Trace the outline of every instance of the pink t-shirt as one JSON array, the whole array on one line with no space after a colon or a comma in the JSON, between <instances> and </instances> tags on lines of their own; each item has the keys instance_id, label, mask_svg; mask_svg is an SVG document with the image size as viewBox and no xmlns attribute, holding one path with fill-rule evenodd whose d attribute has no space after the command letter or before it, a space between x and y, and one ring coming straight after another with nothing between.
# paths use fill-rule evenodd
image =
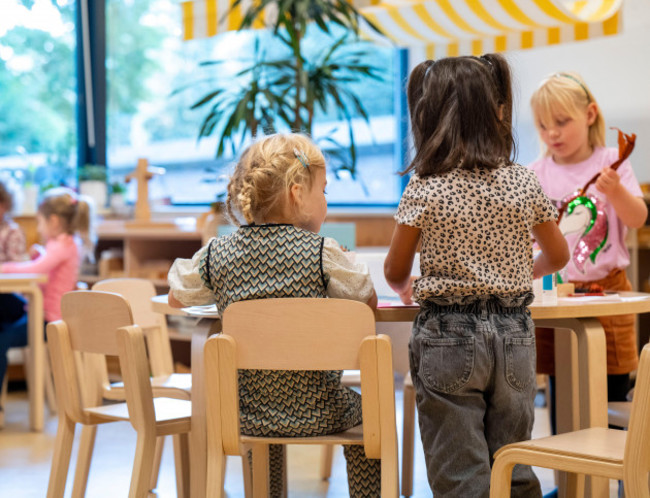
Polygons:
<instances>
[{"instance_id":1,"label":"pink t-shirt","mask_svg":"<svg viewBox=\"0 0 650 498\"><path fill-rule=\"evenodd\" d=\"M564 214L559 227L567 239L572 258L567 266L569 280L582 281L592 281L602 279L614 269L627 267L629 263L629 253L625 243L627 228L619 219L613 207L606 197L592 184L588 189L585 197L572 202ZM588 159L579 163L567 165L556 164L550 155L529 165L537 175L541 185L548 196L559 206L562 200L572 197L588 181L601 170L618 160L618 150L614 148L597 147ZM632 195L642 197L642 193L629 161L625 160L617 170L622 184Z\"/></svg>"},{"instance_id":2,"label":"pink t-shirt","mask_svg":"<svg viewBox=\"0 0 650 498\"><path fill-rule=\"evenodd\" d=\"M42 285L45 320L49 322L61 319L61 300L64 293L74 290L76 286L81 258L80 246L74 236L67 234L62 234L46 242L44 254L31 261L5 263L0 266L0 271L4 273L32 273L47 274L49 280Z\"/></svg>"}]
</instances>

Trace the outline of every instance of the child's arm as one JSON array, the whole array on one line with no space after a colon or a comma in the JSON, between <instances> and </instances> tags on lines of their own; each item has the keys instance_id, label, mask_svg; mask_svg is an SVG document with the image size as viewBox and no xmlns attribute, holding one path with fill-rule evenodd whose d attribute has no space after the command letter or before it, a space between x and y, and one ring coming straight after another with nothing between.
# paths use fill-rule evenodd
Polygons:
<instances>
[{"instance_id":1,"label":"child's arm","mask_svg":"<svg viewBox=\"0 0 650 498\"><path fill-rule=\"evenodd\" d=\"M566 240L559 229L556 221L552 220L540 224L533 227L532 233L541 250L541 254L536 258L533 268L533 278L535 279L562 269L568 263L570 256L568 246Z\"/></svg>"},{"instance_id":2,"label":"child's arm","mask_svg":"<svg viewBox=\"0 0 650 498\"><path fill-rule=\"evenodd\" d=\"M421 229L406 225L396 224L388 254L384 263L384 273L387 282L393 290L399 294L400 298L404 304L412 304L412 285L413 279L411 275L412 266L419 241L421 233Z\"/></svg>"},{"instance_id":3,"label":"child's arm","mask_svg":"<svg viewBox=\"0 0 650 498\"><path fill-rule=\"evenodd\" d=\"M602 170L595 184L597 189L606 195L608 199L614 208L619 219L627 226L631 228L638 228L644 225L648 214L647 207L643 199L635 196L621 183L619 173L608 166Z\"/></svg>"},{"instance_id":4,"label":"child's arm","mask_svg":"<svg viewBox=\"0 0 650 498\"><path fill-rule=\"evenodd\" d=\"M181 308L185 307L185 305L174 297L173 295L173 291L171 289L168 294L168 303L171 307L176 308Z\"/></svg>"},{"instance_id":5,"label":"child's arm","mask_svg":"<svg viewBox=\"0 0 650 498\"><path fill-rule=\"evenodd\" d=\"M44 250L34 259L30 261L12 262L2 264L2 272L9 273L33 273L44 274L48 273L61 264L65 260L70 257L69 246L56 242L49 242Z\"/></svg>"},{"instance_id":6,"label":"child's arm","mask_svg":"<svg viewBox=\"0 0 650 498\"><path fill-rule=\"evenodd\" d=\"M373 309L373 310L377 308L378 302L378 298L375 290L373 288L373 293L371 297L366 303L367 305Z\"/></svg>"},{"instance_id":7,"label":"child's arm","mask_svg":"<svg viewBox=\"0 0 650 498\"><path fill-rule=\"evenodd\" d=\"M215 301L215 295L204 283L200 275L199 267L202 258L208 246L205 246L195 253L192 259L177 258L170 269L168 275L168 281L170 289L168 296L168 304L173 307L179 308L197 305L202 305L213 304Z\"/></svg>"}]
</instances>

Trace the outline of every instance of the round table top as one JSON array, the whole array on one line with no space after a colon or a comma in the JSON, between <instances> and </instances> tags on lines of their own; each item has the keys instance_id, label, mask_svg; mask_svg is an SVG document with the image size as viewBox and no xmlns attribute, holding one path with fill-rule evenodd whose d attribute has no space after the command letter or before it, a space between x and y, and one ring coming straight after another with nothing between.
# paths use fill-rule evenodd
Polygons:
<instances>
[{"instance_id":1,"label":"round table top","mask_svg":"<svg viewBox=\"0 0 650 498\"><path fill-rule=\"evenodd\" d=\"M46 274L30 273L0 273L0 287L3 283L8 285L11 284L39 283L46 283L48 278Z\"/></svg>"},{"instance_id":2,"label":"round table top","mask_svg":"<svg viewBox=\"0 0 650 498\"><path fill-rule=\"evenodd\" d=\"M531 304L530 308L532 319L581 318L627 314L634 314L650 312L650 294L634 292L620 292L618 295L620 299L616 301L610 296L598 297L558 298L558 305ZM412 322L420 308L416 305L410 306L404 306L398 305L393 307L381 307L377 309L375 314L377 322ZM185 316L191 315L212 318L218 318L217 314L205 313L187 313L184 309L172 308L167 302L167 294L153 297L152 304L153 310L165 314Z\"/></svg>"},{"instance_id":3,"label":"round table top","mask_svg":"<svg viewBox=\"0 0 650 498\"><path fill-rule=\"evenodd\" d=\"M558 304L553 305L534 303L529 306L532 319L552 319L581 318L643 313L650 312L650 294L635 292L618 292L618 300L611 296L602 296L572 297L558 298ZM412 321L419 310L419 306L398 306L394 307L381 307L376 310L376 321Z\"/></svg>"}]
</instances>

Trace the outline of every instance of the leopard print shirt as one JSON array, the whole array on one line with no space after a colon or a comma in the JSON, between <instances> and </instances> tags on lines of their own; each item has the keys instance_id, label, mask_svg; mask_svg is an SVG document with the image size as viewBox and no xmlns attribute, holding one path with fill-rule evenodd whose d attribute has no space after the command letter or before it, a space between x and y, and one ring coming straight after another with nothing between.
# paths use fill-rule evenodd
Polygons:
<instances>
[{"instance_id":1,"label":"leopard print shirt","mask_svg":"<svg viewBox=\"0 0 650 498\"><path fill-rule=\"evenodd\" d=\"M421 229L421 277L414 282L413 297L419 303L429 300L441 304L466 304L492 295L508 299L529 295L532 289L532 271L533 261L531 229L538 224L557 219L557 210L543 191L534 173L522 166L516 164L492 170L481 168L470 170L457 169L445 174L423 178L413 174L402 196L395 219L398 223Z\"/></svg>"}]
</instances>

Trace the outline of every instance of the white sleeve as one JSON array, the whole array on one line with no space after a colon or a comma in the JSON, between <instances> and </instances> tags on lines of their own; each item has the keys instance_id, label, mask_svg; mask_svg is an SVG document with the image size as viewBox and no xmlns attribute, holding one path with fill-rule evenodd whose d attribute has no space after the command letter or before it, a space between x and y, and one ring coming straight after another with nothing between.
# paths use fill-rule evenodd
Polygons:
<instances>
[{"instance_id":1,"label":"white sleeve","mask_svg":"<svg viewBox=\"0 0 650 498\"><path fill-rule=\"evenodd\" d=\"M177 258L174 262L168 274L168 281L171 291L176 299L187 306L194 306L212 304L215 302L215 295L205 285L202 280L199 273L199 264L208 246L206 245L194 254L193 259L185 259Z\"/></svg>"},{"instance_id":2,"label":"white sleeve","mask_svg":"<svg viewBox=\"0 0 650 498\"><path fill-rule=\"evenodd\" d=\"M374 291L374 287L366 265L362 264L353 263L340 246L334 239L326 237L324 240L322 260L323 264L323 271L329 279L327 290L327 297L355 300L366 303L372 296Z\"/></svg>"}]
</instances>

